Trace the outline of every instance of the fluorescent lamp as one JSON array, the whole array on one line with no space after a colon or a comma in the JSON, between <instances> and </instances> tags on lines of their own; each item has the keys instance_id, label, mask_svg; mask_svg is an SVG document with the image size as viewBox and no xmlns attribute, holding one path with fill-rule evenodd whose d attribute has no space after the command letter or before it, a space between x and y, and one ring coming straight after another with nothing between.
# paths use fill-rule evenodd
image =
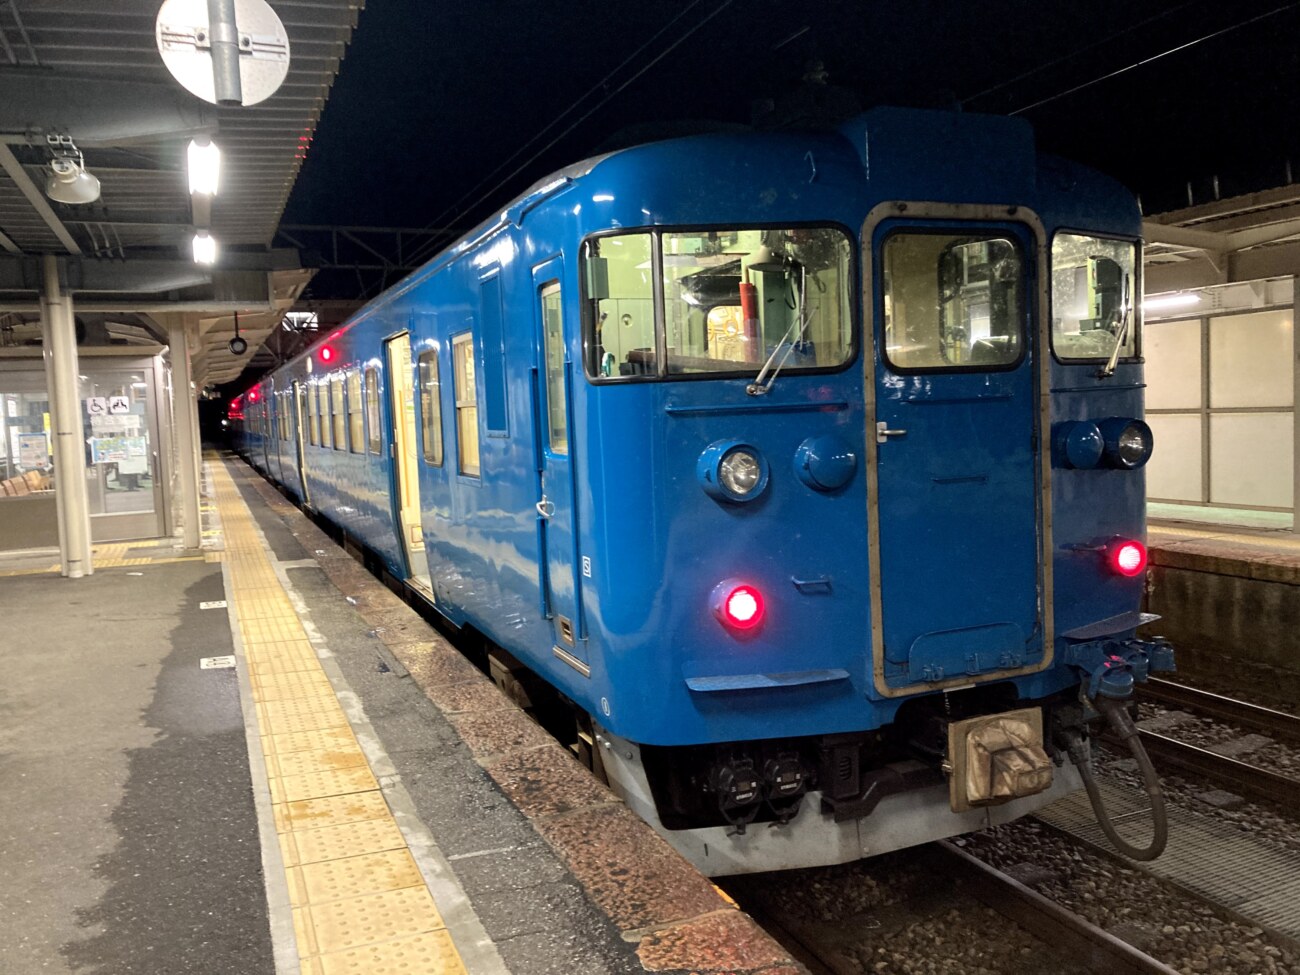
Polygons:
<instances>
[{"instance_id":1,"label":"fluorescent lamp","mask_svg":"<svg viewBox=\"0 0 1300 975\"><path fill-rule=\"evenodd\" d=\"M1192 306L1201 303L1200 295L1192 293L1175 293L1142 300L1144 311L1151 311Z\"/></svg>"},{"instance_id":2,"label":"fluorescent lamp","mask_svg":"<svg viewBox=\"0 0 1300 975\"><path fill-rule=\"evenodd\" d=\"M217 242L205 231L200 231L193 237L193 255L195 263L210 265L215 263L217 252Z\"/></svg>"},{"instance_id":3,"label":"fluorescent lamp","mask_svg":"<svg viewBox=\"0 0 1300 975\"><path fill-rule=\"evenodd\" d=\"M189 144L187 152L187 159L190 193L217 196L221 163L221 152L214 142L201 143L192 140Z\"/></svg>"}]
</instances>

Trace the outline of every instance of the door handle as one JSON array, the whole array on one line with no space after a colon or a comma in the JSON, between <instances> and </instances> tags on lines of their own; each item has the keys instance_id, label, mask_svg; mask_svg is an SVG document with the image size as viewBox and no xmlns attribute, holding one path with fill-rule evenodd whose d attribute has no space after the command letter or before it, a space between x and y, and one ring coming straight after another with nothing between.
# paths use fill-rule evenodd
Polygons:
<instances>
[{"instance_id":1,"label":"door handle","mask_svg":"<svg viewBox=\"0 0 1300 975\"><path fill-rule=\"evenodd\" d=\"M909 432L905 429L889 429L886 422L881 421L876 424L876 443L883 444L891 437L905 436Z\"/></svg>"},{"instance_id":2,"label":"door handle","mask_svg":"<svg viewBox=\"0 0 1300 975\"><path fill-rule=\"evenodd\" d=\"M548 519L554 514L555 508L554 504L547 499L544 494L542 498L535 506L536 510L540 517L544 519Z\"/></svg>"}]
</instances>

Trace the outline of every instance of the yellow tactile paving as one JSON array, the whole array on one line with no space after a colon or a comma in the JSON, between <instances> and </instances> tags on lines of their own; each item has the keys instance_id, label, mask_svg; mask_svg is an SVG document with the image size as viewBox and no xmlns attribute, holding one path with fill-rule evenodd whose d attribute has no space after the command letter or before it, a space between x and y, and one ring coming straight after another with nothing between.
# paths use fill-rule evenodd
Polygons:
<instances>
[{"instance_id":1,"label":"yellow tactile paving","mask_svg":"<svg viewBox=\"0 0 1300 975\"><path fill-rule=\"evenodd\" d=\"M282 803L273 807L277 829L280 833L311 830L331 826L378 819L392 820L390 812L381 792L374 791Z\"/></svg>"},{"instance_id":2,"label":"yellow tactile paving","mask_svg":"<svg viewBox=\"0 0 1300 975\"><path fill-rule=\"evenodd\" d=\"M280 833L281 848L287 866L295 866L363 854L406 848L405 840L392 818L385 817L311 829L301 829Z\"/></svg>"},{"instance_id":3,"label":"yellow tactile paving","mask_svg":"<svg viewBox=\"0 0 1300 975\"><path fill-rule=\"evenodd\" d=\"M205 552L204 559L228 565L228 598L235 609L265 757L275 825L284 860L303 975L385 975L402 972L426 975L465 975L464 966L326 674L259 537L251 515L225 467L215 462L211 468L223 530L223 552ZM110 555L118 561L132 558L125 548Z\"/></svg>"},{"instance_id":4,"label":"yellow tactile paving","mask_svg":"<svg viewBox=\"0 0 1300 975\"><path fill-rule=\"evenodd\" d=\"M332 901L412 887L423 886L423 878L409 852L405 847L336 859L317 861L288 869L290 898L294 905L318 905Z\"/></svg>"},{"instance_id":5,"label":"yellow tactile paving","mask_svg":"<svg viewBox=\"0 0 1300 975\"><path fill-rule=\"evenodd\" d=\"M295 931L306 940L308 950L304 951L300 940L300 955L338 951L422 933L443 926L428 890L423 886L410 886L405 888L364 895L294 909Z\"/></svg>"},{"instance_id":6,"label":"yellow tactile paving","mask_svg":"<svg viewBox=\"0 0 1300 975\"><path fill-rule=\"evenodd\" d=\"M306 961L301 969L302 975L410 975L414 973L437 972L449 975L464 975L465 970L446 931L436 931L344 951L320 955Z\"/></svg>"}]
</instances>

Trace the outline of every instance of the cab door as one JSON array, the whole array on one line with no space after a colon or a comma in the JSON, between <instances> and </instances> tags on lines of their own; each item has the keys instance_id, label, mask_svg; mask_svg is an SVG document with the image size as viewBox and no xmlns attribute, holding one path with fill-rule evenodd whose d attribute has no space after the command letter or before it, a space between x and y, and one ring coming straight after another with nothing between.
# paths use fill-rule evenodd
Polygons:
<instances>
[{"instance_id":1,"label":"cab door","mask_svg":"<svg viewBox=\"0 0 1300 975\"><path fill-rule=\"evenodd\" d=\"M1033 671L1045 665L1044 489L1038 369L1036 239L1027 226L1015 223L946 219L882 220L869 228L874 307L867 438L869 455L874 454L874 498L869 500L873 607L873 658L876 689L885 696L964 684L996 674Z\"/></svg>"},{"instance_id":2,"label":"cab door","mask_svg":"<svg viewBox=\"0 0 1300 975\"><path fill-rule=\"evenodd\" d=\"M575 509L574 472L569 434L572 414L571 387L572 366L565 339L561 259L556 258L534 268L533 278L537 324L537 366L533 371L536 426L536 457L538 492L537 515L542 612L550 619L555 655L584 674L588 674L586 640L583 626Z\"/></svg>"}]
</instances>

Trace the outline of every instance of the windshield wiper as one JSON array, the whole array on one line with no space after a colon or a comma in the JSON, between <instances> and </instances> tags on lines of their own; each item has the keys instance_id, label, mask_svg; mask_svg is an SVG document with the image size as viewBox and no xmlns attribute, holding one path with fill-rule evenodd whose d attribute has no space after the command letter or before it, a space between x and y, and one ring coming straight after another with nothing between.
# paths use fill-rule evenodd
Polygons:
<instances>
[{"instance_id":1,"label":"windshield wiper","mask_svg":"<svg viewBox=\"0 0 1300 975\"><path fill-rule=\"evenodd\" d=\"M1132 307L1130 299L1130 286L1127 276L1124 281L1124 292L1122 316L1116 335L1115 344L1105 366L1101 367L1096 374L1097 378L1102 379L1108 378L1113 375L1116 369L1121 352L1126 344L1132 313Z\"/></svg>"},{"instance_id":2,"label":"windshield wiper","mask_svg":"<svg viewBox=\"0 0 1300 975\"><path fill-rule=\"evenodd\" d=\"M777 376L796 346L803 343L803 339L812 317L811 308L803 308L806 293L807 275L806 267L801 266L801 276L798 303L794 319L780 342L776 345L753 382L747 385L746 390L747 394L753 396L763 395L769 392ZM773 367L778 354L783 352L778 363Z\"/></svg>"}]
</instances>

